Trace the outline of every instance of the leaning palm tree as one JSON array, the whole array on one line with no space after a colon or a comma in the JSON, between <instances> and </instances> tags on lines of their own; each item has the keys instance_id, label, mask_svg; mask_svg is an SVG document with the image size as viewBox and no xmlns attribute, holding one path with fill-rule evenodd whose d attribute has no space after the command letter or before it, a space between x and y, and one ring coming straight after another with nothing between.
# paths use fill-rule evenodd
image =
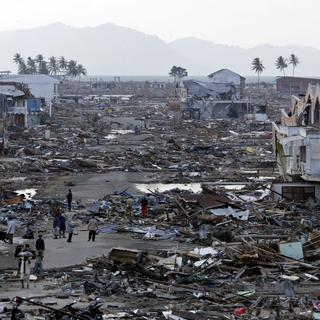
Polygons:
<instances>
[{"instance_id":1,"label":"leaning palm tree","mask_svg":"<svg viewBox=\"0 0 320 320\"><path fill-rule=\"evenodd\" d=\"M256 74L257 72L258 80L258 90L260 87L260 75L263 71L265 68L263 64L262 60L259 59L261 58L254 58L251 64L252 65L251 70L253 70Z\"/></svg>"},{"instance_id":2,"label":"leaning palm tree","mask_svg":"<svg viewBox=\"0 0 320 320\"><path fill-rule=\"evenodd\" d=\"M27 59L26 66L27 64L28 73L31 74L35 74L37 73L37 69L36 65L35 60L30 57L28 57Z\"/></svg>"},{"instance_id":3,"label":"leaning palm tree","mask_svg":"<svg viewBox=\"0 0 320 320\"><path fill-rule=\"evenodd\" d=\"M52 55L49 59L48 66L49 73L55 75L60 71L58 64L58 63L57 59L53 56Z\"/></svg>"},{"instance_id":4,"label":"leaning palm tree","mask_svg":"<svg viewBox=\"0 0 320 320\"><path fill-rule=\"evenodd\" d=\"M288 66L287 61L288 60L281 56L280 55L277 59L275 64L277 69L281 71L283 74L284 77L285 75L285 70Z\"/></svg>"},{"instance_id":5,"label":"leaning palm tree","mask_svg":"<svg viewBox=\"0 0 320 320\"><path fill-rule=\"evenodd\" d=\"M18 68L18 74L27 74L28 72L28 68L24 60L21 55L22 54L16 53L13 58L13 61L17 64Z\"/></svg>"}]
</instances>

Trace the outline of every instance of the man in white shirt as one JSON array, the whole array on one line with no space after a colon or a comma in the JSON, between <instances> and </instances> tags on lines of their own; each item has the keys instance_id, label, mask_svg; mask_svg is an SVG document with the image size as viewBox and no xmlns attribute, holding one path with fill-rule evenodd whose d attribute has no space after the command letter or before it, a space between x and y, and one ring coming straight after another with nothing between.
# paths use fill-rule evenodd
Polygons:
<instances>
[{"instance_id":1,"label":"man in white shirt","mask_svg":"<svg viewBox=\"0 0 320 320\"><path fill-rule=\"evenodd\" d=\"M10 244L13 244L13 237L16 232L17 227L16 223L14 219L11 218L13 217L9 217L8 219L7 228L7 236Z\"/></svg>"}]
</instances>

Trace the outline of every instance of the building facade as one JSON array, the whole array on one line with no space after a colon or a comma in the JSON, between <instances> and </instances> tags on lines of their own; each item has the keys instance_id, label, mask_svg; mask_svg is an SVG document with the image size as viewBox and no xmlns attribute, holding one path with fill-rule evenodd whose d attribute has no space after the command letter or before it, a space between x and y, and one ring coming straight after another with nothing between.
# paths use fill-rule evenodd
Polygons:
<instances>
[{"instance_id":1,"label":"building facade","mask_svg":"<svg viewBox=\"0 0 320 320\"><path fill-rule=\"evenodd\" d=\"M273 123L273 143L279 169L283 176L285 181L293 181L302 180L307 181L320 182L320 84L315 85L309 84L307 91L304 97L300 97L292 96L291 107L289 113L282 109L281 119L281 123L277 124Z\"/></svg>"}]
</instances>

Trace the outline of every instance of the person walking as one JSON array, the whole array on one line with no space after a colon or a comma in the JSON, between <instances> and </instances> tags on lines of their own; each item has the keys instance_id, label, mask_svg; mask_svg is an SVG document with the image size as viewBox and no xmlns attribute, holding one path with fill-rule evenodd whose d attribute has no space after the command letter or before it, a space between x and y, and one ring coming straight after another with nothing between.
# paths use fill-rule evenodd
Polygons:
<instances>
[{"instance_id":1,"label":"person walking","mask_svg":"<svg viewBox=\"0 0 320 320\"><path fill-rule=\"evenodd\" d=\"M7 237L9 241L9 244L13 244L13 239L14 235L16 232L17 226L15 220L11 217L8 218L7 229Z\"/></svg>"},{"instance_id":2,"label":"person walking","mask_svg":"<svg viewBox=\"0 0 320 320\"><path fill-rule=\"evenodd\" d=\"M69 191L67 195L66 195L68 207L68 210L71 211L72 203L72 197L73 197L71 189L69 189Z\"/></svg>"},{"instance_id":3,"label":"person walking","mask_svg":"<svg viewBox=\"0 0 320 320\"><path fill-rule=\"evenodd\" d=\"M89 240L90 242L91 238L94 243L96 235L98 228L98 224L97 220L93 217L89 220L88 228L89 234L88 242Z\"/></svg>"},{"instance_id":4,"label":"person walking","mask_svg":"<svg viewBox=\"0 0 320 320\"><path fill-rule=\"evenodd\" d=\"M63 237L64 239L65 237L66 225L66 221L65 217L61 214L59 218L59 238Z\"/></svg>"},{"instance_id":5,"label":"person walking","mask_svg":"<svg viewBox=\"0 0 320 320\"><path fill-rule=\"evenodd\" d=\"M141 201L141 203L140 201L141 207L142 217L145 218L147 217L148 213L148 198L147 200L146 196L144 196Z\"/></svg>"},{"instance_id":6,"label":"person walking","mask_svg":"<svg viewBox=\"0 0 320 320\"><path fill-rule=\"evenodd\" d=\"M41 234L39 234L35 245L36 247L36 258L34 270L36 275L40 275L43 271L43 262L45 247L45 243L43 239Z\"/></svg>"},{"instance_id":7,"label":"person walking","mask_svg":"<svg viewBox=\"0 0 320 320\"><path fill-rule=\"evenodd\" d=\"M26 281L27 289L29 289L30 282L31 266L31 262L32 254L30 250L30 248L28 244L26 244L24 249L23 250L19 255L21 260L20 275L20 277L22 288L24 288L24 281Z\"/></svg>"},{"instance_id":8,"label":"person walking","mask_svg":"<svg viewBox=\"0 0 320 320\"><path fill-rule=\"evenodd\" d=\"M74 225L71 221L67 220L66 225L66 232L68 233L68 237L67 242L71 243L72 242L72 238L74 230Z\"/></svg>"}]
</instances>

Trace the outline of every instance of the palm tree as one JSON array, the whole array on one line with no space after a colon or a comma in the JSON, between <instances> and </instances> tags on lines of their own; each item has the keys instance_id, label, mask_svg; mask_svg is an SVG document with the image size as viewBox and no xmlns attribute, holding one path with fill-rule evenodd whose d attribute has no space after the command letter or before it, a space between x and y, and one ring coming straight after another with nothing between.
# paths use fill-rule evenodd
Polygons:
<instances>
[{"instance_id":1,"label":"palm tree","mask_svg":"<svg viewBox=\"0 0 320 320\"><path fill-rule=\"evenodd\" d=\"M27 58L27 63L26 63L28 71L28 73L33 74L37 73L37 69L35 61L30 57Z\"/></svg>"},{"instance_id":2,"label":"palm tree","mask_svg":"<svg viewBox=\"0 0 320 320\"><path fill-rule=\"evenodd\" d=\"M78 75L77 65L77 61L73 60L69 60L71 61L68 61L67 66L67 75L71 77L77 77Z\"/></svg>"},{"instance_id":3,"label":"palm tree","mask_svg":"<svg viewBox=\"0 0 320 320\"><path fill-rule=\"evenodd\" d=\"M38 73L41 74L47 74L45 75L49 74L48 66L46 61L44 60L43 60L39 62L38 67Z\"/></svg>"},{"instance_id":4,"label":"palm tree","mask_svg":"<svg viewBox=\"0 0 320 320\"><path fill-rule=\"evenodd\" d=\"M66 71L68 65L68 61L66 60L64 56L61 56L58 61L58 65L61 71L63 70Z\"/></svg>"},{"instance_id":5,"label":"palm tree","mask_svg":"<svg viewBox=\"0 0 320 320\"><path fill-rule=\"evenodd\" d=\"M17 64L21 63L22 59L23 61L21 54L17 53L16 53L13 58L13 61Z\"/></svg>"},{"instance_id":6,"label":"palm tree","mask_svg":"<svg viewBox=\"0 0 320 320\"><path fill-rule=\"evenodd\" d=\"M49 73L52 74L56 75L60 70L59 68L57 59L53 56L52 55L49 59L48 66Z\"/></svg>"},{"instance_id":7,"label":"palm tree","mask_svg":"<svg viewBox=\"0 0 320 320\"><path fill-rule=\"evenodd\" d=\"M21 55L22 54L16 53L13 58L13 61L17 64L18 68L18 74L26 74L28 73L28 69L26 64L24 60Z\"/></svg>"},{"instance_id":8,"label":"palm tree","mask_svg":"<svg viewBox=\"0 0 320 320\"><path fill-rule=\"evenodd\" d=\"M18 74L28 74L28 68L24 60L23 59L19 62L18 67Z\"/></svg>"},{"instance_id":9,"label":"palm tree","mask_svg":"<svg viewBox=\"0 0 320 320\"><path fill-rule=\"evenodd\" d=\"M252 65L251 70L253 70L256 74L257 72L258 80L258 90L260 87L260 75L263 71L265 68L263 64L262 60L259 59L261 58L254 58L251 64Z\"/></svg>"},{"instance_id":10,"label":"palm tree","mask_svg":"<svg viewBox=\"0 0 320 320\"><path fill-rule=\"evenodd\" d=\"M285 68L289 67L288 66L287 61L288 60L281 56L280 55L277 59L275 64L277 69L281 71L282 72L283 72L284 77L285 75Z\"/></svg>"},{"instance_id":11,"label":"palm tree","mask_svg":"<svg viewBox=\"0 0 320 320\"><path fill-rule=\"evenodd\" d=\"M44 70L44 66L43 62L44 60L44 56L42 54L38 54L35 58L35 62L37 63L38 71L39 75L40 73L41 75ZM41 72L40 70L41 68Z\"/></svg>"},{"instance_id":12,"label":"palm tree","mask_svg":"<svg viewBox=\"0 0 320 320\"><path fill-rule=\"evenodd\" d=\"M292 77L294 77L294 72L296 67L300 62L297 56L293 54L291 54L289 60L289 64L293 65L292 66Z\"/></svg>"},{"instance_id":13,"label":"palm tree","mask_svg":"<svg viewBox=\"0 0 320 320\"><path fill-rule=\"evenodd\" d=\"M84 68L82 64L78 64L76 67L77 72L79 77L79 81L80 81L81 75L86 75L87 73L86 69Z\"/></svg>"},{"instance_id":14,"label":"palm tree","mask_svg":"<svg viewBox=\"0 0 320 320\"><path fill-rule=\"evenodd\" d=\"M38 54L35 59L35 61L38 63L42 63L40 62L44 61L44 56L42 54Z\"/></svg>"},{"instance_id":15,"label":"palm tree","mask_svg":"<svg viewBox=\"0 0 320 320\"><path fill-rule=\"evenodd\" d=\"M290 86L290 95L292 95L292 84L294 76L295 69L296 67L300 62L298 58L295 54L291 54L289 58L289 64L293 65L292 66L292 76Z\"/></svg>"}]
</instances>

